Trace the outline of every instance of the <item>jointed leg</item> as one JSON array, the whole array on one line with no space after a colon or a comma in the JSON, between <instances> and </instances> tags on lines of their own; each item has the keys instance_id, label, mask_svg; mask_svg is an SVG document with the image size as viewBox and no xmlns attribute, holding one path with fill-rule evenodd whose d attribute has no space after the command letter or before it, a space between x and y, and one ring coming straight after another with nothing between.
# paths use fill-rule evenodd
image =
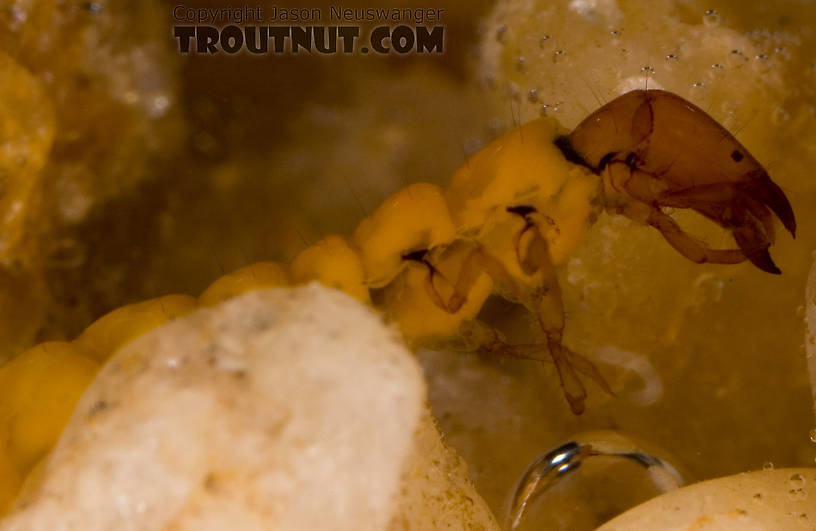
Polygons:
<instances>
[{"instance_id":1,"label":"jointed leg","mask_svg":"<svg viewBox=\"0 0 816 531\"><path fill-rule=\"evenodd\" d=\"M507 272L501 262L480 247L476 245L464 260L455 283L453 293L446 306L451 313L457 312L466 301L468 294L483 272L488 274L494 282L512 293L516 293L522 291L516 280Z\"/></svg>"},{"instance_id":2,"label":"jointed leg","mask_svg":"<svg viewBox=\"0 0 816 531\"><path fill-rule=\"evenodd\" d=\"M711 249L682 230L676 222L669 216L656 207L648 207L650 209L647 219L647 223L660 231L668 243L684 256L695 263L706 263L733 264L742 262L747 258L741 249Z\"/></svg>"},{"instance_id":3,"label":"jointed leg","mask_svg":"<svg viewBox=\"0 0 816 531\"><path fill-rule=\"evenodd\" d=\"M715 204L725 196L733 194L733 190L721 185L702 187L698 189L669 192L660 192L651 197L644 193L656 179L650 175L636 170L630 170L624 182L617 184L634 198L618 210L620 213L634 220L648 224L660 231L668 243L684 256L695 263L710 263L733 264L742 262L747 258L743 249L712 249L685 232L671 217L663 212L659 205L666 205L682 208L699 207L698 210L710 217L705 208L707 204ZM617 172L614 177L620 182L622 172ZM714 222L722 223L715 218Z\"/></svg>"},{"instance_id":4,"label":"jointed leg","mask_svg":"<svg viewBox=\"0 0 816 531\"><path fill-rule=\"evenodd\" d=\"M444 346L466 351L480 348L491 353L548 362L546 351L556 367L564 394L574 414L582 414L587 393L576 371L586 375L598 382L603 389L611 393L609 386L591 362L568 349L562 344L564 325L564 311L560 288L551 262L546 240L535 225L528 225L524 230L524 237L516 239L525 249L518 253L520 264L525 271L532 271L531 279L538 279L537 285L532 289L510 274L500 261L476 244L463 260L453 286L453 293L446 303L435 286L434 281L443 279L431 266L426 288L437 306L453 314L461 308L479 277L484 273L488 274L497 286L512 299L522 303L535 314L546 337L546 343L521 345L508 345L496 330L476 320L463 324L458 339Z\"/></svg>"},{"instance_id":5,"label":"jointed leg","mask_svg":"<svg viewBox=\"0 0 816 531\"><path fill-rule=\"evenodd\" d=\"M574 414L582 414L587 394L583 384L576 373L576 369L594 379L606 390L611 392L606 382L591 362L571 351L562 344L565 320L562 296L550 255L546 240L535 225L525 227L525 232L533 232L527 237L526 253L520 253L520 261L527 262L527 270L535 271L540 283L531 291L527 289L514 294L537 318L546 338L546 346L552 360L556 367L564 394ZM500 351L507 355L537 359L542 360L543 345L503 346Z\"/></svg>"},{"instance_id":6,"label":"jointed leg","mask_svg":"<svg viewBox=\"0 0 816 531\"><path fill-rule=\"evenodd\" d=\"M564 394L574 414L581 414L584 409L584 403L587 393L568 358L568 351L562 344L564 325L564 311L560 287L554 274L543 282L540 290L532 296L528 306L536 315L540 325L545 334L549 351L557 370Z\"/></svg>"},{"instance_id":7,"label":"jointed leg","mask_svg":"<svg viewBox=\"0 0 816 531\"><path fill-rule=\"evenodd\" d=\"M771 258L768 250L774 239L774 230L772 216L763 201L776 198L760 178L754 190L738 183L719 183L676 190L659 190L659 177L640 170L635 166L626 165L623 169L618 161L614 168L610 167L610 176L616 189L624 191L633 199L621 212L633 219L643 221L658 229L669 243L679 252L696 263L716 263L729 264L738 263L748 259L759 268L770 273L780 273ZM661 206L693 209L724 228L732 231L740 249L713 250L684 232L671 217L662 212ZM787 200L768 203L785 215ZM786 225L793 233L794 223L790 216Z\"/></svg>"},{"instance_id":8,"label":"jointed leg","mask_svg":"<svg viewBox=\"0 0 816 531\"><path fill-rule=\"evenodd\" d=\"M682 230L672 218L656 207L634 203L624 209L623 213L634 219L643 218L643 213L631 214L636 210L647 209L646 222L659 230L669 244L684 256L695 263L708 263L731 264L741 263L747 259L761 269L767 272L778 274L779 270L772 261L768 250L771 243L763 229L766 219L759 219L759 221L747 212L741 213L742 222L731 228L739 249L711 249Z\"/></svg>"},{"instance_id":9,"label":"jointed leg","mask_svg":"<svg viewBox=\"0 0 816 531\"><path fill-rule=\"evenodd\" d=\"M511 344L506 343L497 337L483 345L479 349L491 354L549 363L553 363L553 359L549 352L549 343ZM595 365L588 359L561 345L561 349L566 355L567 360L575 371L592 379L606 392L611 395L615 394Z\"/></svg>"}]
</instances>

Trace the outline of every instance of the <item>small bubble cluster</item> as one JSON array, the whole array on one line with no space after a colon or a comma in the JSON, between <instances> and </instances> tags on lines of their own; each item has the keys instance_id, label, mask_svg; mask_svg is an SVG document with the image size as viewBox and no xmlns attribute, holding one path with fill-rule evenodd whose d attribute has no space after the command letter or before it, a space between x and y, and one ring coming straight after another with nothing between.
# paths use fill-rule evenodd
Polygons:
<instances>
[{"instance_id":1,"label":"small bubble cluster","mask_svg":"<svg viewBox=\"0 0 816 531\"><path fill-rule=\"evenodd\" d=\"M801 488L795 489L790 489L787 494L788 498L792 501L803 501L807 499L809 493L805 489Z\"/></svg>"},{"instance_id":2,"label":"small bubble cluster","mask_svg":"<svg viewBox=\"0 0 816 531\"><path fill-rule=\"evenodd\" d=\"M805 480L803 476L799 473L795 473L790 476L788 481L789 485L793 488L799 488L804 486Z\"/></svg>"},{"instance_id":3,"label":"small bubble cluster","mask_svg":"<svg viewBox=\"0 0 816 531\"><path fill-rule=\"evenodd\" d=\"M793 501L801 501L807 499L809 493L804 488L806 481L804 477L799 473L793 473L786 482L789 489L787 493L789 499Z\"/></svg>"}]
</instances>

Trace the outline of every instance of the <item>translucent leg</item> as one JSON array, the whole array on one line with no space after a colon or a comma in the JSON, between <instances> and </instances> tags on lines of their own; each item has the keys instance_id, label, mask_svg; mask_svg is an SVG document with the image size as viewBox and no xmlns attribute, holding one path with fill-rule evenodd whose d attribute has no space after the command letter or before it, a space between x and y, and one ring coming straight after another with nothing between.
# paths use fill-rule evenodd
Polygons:
<instances>
[{"instance_id":1,"label":"translucent leg","mask_svg":"<svg viewBox=\"0 0 816 531\"><path fill-rule=\"evenodd\" d=\"M737 183L721 183L670 191L653 189L653 184L660 181L656 177L636 169L621 170L619 163L613 176L615 186L623 189L636 200L623 208L623 213L633 219L639 219L658 229L672 246L684 256L696 263L712 263L731 264L749 260L763 271L776 274L780 273L770 256L769 249L774 240L774 230L772 217L764 201L775 211L781 211L780 218L793 235L796 223L786 209L787 201L782 202L761 179L751 186ZM707 217L722 227L732 231L740 249L712 249L684 232L671 217L662 212L661 206L693 209Z\"/></svg>"},{"instance_id":2,"label":"translucent leg","mask_svg":"<svg viewBox=\"0 0 816 531\"><path fill-rule=\"evenodd\" d=\"M668 243L684 256L695 263L706 263L733 264L742 262L747 258L741 249L712 249L683 231L672 218L656 207L646 207L650 209L647 219L648 224L659 230Z\"/></svg>"},{"instance_id":3,"label":"translucent leg","mask_svg":"<svg viewBox=\"0 0 816 531\"><path fill-rule=\"evenodd\" d=\"M521 281L509 273L501 262L476 244L464 260L455 281L452 295L447 302L437 301L438 293L433 286L433 274L431 274L428 288L436 304L452 313L458 311L467 300L468 295L481 274L487 273L498 286L513 299L525 305L536 317L546 338L545 343L524 345L508 345L498 332L477 320L462 324L457 349L473 350L480 345L483 350L497 354L541 361L551 361L555 364L563 392L574 414L583 413L587 394L576 370L597 381L604 390L611 393L609 386L592 363L563 346L564 312L560 287L554 273L555 268L551 262L547 242L535 224L531 222L516 239L517 245L525 248L517 253L522 270L532 278L539 279L536 286L522 285Z\"/></svg>"},{"instance_id":4,"label":"translucent leg","mask_svg":"<svg viewBox=\"0 0 816 531\"><path fill-rule=\"evenodd\" d=\"M454 291L447 304L449 312L456 312L466 302L468 294L482 273L487 273L495 283L502 286L511 293L517 293L521 292L518 282L510 275L499 261L480 247L475 247L464 260L454 287Z\"/></svg>"}]
</instances>

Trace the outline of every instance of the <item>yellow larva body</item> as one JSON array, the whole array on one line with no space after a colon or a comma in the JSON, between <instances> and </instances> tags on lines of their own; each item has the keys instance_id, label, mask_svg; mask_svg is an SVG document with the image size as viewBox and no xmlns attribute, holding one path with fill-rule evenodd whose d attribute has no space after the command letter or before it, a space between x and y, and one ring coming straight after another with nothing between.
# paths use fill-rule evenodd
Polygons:
<instances>
[{"instance_id":1,"label":"yellow larva body","mask_svg":"<svg viewBox=\"0 0 816 531\"><path fill-rule=\"evenodd\" d=\"M688 102L668 93L635 91L624 95L598 110L568 136L559 134L556 123L541 118L498 138L455 171L448 189L420 182L399 190L359 224L351 237L330 236L303 250L289 265L267 262L248 266L219 278L197 298L175 294L125 306L97 319L75 341L48 343L31 348L0 367L0 510L12 500L20 482L53 445L81 394L97 370L118 348L145 332L201 306L209 306L253 289L296 285L315 280L377 307L398 326L409 344L475 349L539 360L553 358L565 396L575 414L583 410L586 393L577 372L606 384L592 364L563 345L564 314L555 271L571 253L602 208L654 225L685 257L701 262L735 263L747 258L765 270L777 272L766 252L772 240L771 220L764 201L792 233L796 225L786 198L753 158L740 159L752 163L748 174L698 188L682 186L683 176L672 175L670 194L660 183L663 174L655 161L669 153L672 146L658 144L658 116L681 116L685 121L704 120L700 130L716 130L706 120L714 121ZM535 345L506 345L498 332L477 318L486 299L494 294L523 305L536 317L546 341ZM682 231L661 209L662 205L696 209L736 234L741 250L710 250ZM731 151L745 149L731 141L722 144ZM681 160L696 153L675 154Z\"/></svg>"},{"instance_id":2,"label":"yellow larva body","mask_svg":"<svg viewBox=\"0 0 816 531\"><path fill-rule=\"evenodd\" d=\"M382 290L378 306L398 326L410 344L433 344L456 340L462 326L474 320L486 298L497 289L495 280L483 271L468 289L467 299L455 313L445 309L428 293L428 265L404 257L415 251L427 251L427 259L438 271L432 282L441 299L450 299L464 262L476 248L488 248L522 289L529 289L531 279L518 266L512 235L524 226L524 218L506 211L507 206L528 204L539 208L564 229L549 232L559 264L580 238L585 229L599 180L580 167L567 162L551 142L555 133L552 123L541 119L495 141L464 164L455 174L449 190L421 182L402 189L386 200L358 226L350 240L332 235L306 248L288 265L268 262L250 265L217 279L196 299L183 295L173 295L124 306L96 320L74 341L47 344L51 355L82 368L80 376L72 377L55 363L50 385L24 392L27 403L39 401L46 409L53 402L45 396L58 387L63 395L62 407L48 412L50 430L19 459L14 451L7 467L17 466L5 486L0 478L0 491L18 488L12 477L23 477L48 449L68 417L92 373L116 350L129 341L171 319L253 289L300 284L314 280L343 291L365 303L371 303L371 290ZM34 382L46 367L38 360L45 344L26 351L2 367L10 380ZM23 414L21 392L6 386L0 388L1 402ZM5 441L7 448L29 444L32 434ZM28 413L33 422L42 415Z\"/></svg>"}]
</instances>

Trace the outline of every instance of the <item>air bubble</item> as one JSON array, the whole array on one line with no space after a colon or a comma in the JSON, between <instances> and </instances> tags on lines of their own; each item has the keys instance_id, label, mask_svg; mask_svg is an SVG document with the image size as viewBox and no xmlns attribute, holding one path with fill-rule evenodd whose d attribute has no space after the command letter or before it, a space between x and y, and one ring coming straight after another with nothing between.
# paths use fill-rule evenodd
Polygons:
<instances>
[{"instance_id":1,"label":"air bubble","mask_svg":"<svg viewBox=\"0 0 816 531\"><path fill-rule=\"evenodd\" d=\"M789 477L788 483L791 488L802 488L805 484L805 480L802 475L798 473L794 473Z\"/></svg>"},{"instance_id":2,"label":"air bubble","mask_svg":"<svg viewBox=\"0 0 816 531\"><path fill-rule=\"evenodd\" d=\"M82 4L82 8L86 10L90 13L95 14L102 13L103 9L101 4L97 2L87 2Z\"/></svg>"},{"instance_id":3,"label":"air bubble","mask_svg":"<svg viewBox=\"0 0 816 531\"><path fill-rule=\"evenodd\" d=\"M539 101L538 94L538 89L533 88L535 89L530 89L528 93L528 101L531 103L536 103Z\"/></svg>"},{"instance_id":4,"label":"air bubble","mask_svg":"<svg viewBox=\"0 0 816 531\"><path fill-rule=\"evenodd\" d=\"M720 21L720 15L718 11L714 9L709 9L705 11L703 18L703 23L707 26L715 26L719 25Z\"/></svg>"},{"instance_id":5,"label":"air bubble","mask_svg":"<svg viewBox=\"0 0 816 531\"><path fill-rule=\"evenodd\" d=\"M812 442L816 443L816 428L812 428L809 433L809 437Z\"/></svg>"},{"instance_id":6,"label":"air bubble","mask_svg":"<svg viewBox=\"0 0 816 531\"><path fill-rule=\"evenodd\" d=\"M516 64L516 70L521 73L527 72L526 71L526 62L525 57L521 56L517 59Z\"/></svg>"},{"instance_id":7,"label":"air bubble","mask_svg":"<svg viewBox=\"0 0 816 531\"><path fill-rule=\"evenodd\" d=\"M650 66L646 65L648 66L643 66L641 69L641 73L646 74L654 74L655 72L654 68Z\"/></svg>"},{"instance_id":8,"label":"air bubble","mask_svg":"<svg viewBox=\"0 0 816 531\"><path fill-rule=\"evenodd\" d=\"M154 119L162 117L170 106L171 102L169 97L164 94L157 94L149 98L147 108L149 116Z\"/></svg>"},{"instance_id":9,"label":"air bubble","mask_svg":"<svg viewBox=\"0 0 816 531\"><path fill-rule=\"evenodd\" d=\"M767 59L768 57L766 54L762 53L755 55L755 59L758 60L763 61Z\"/></svg>"},{"instance_id":10,"label":"air bubble","mask_svg":"<svg viewBox=\"0 0 816 531\"><path fill-rule=\"evenodd\" d=\"M495 36L496 40L501 43L504 43L507 27L503 25L498 28L497 28Z\"/></svg>"},{"instance_id":11,"label":"air bubble","mask_svg":"<svg viewBox=\"0 0 816 531\"><path fill-rule=\"evenodd\" d=\"M787 110L780 106L775 109L772 113L771 118L772 123L776 126L780 126L789 121L791 116ZM800 306L797 310L797 316L804 316L804 306Z\"/></svg>"},{"instance_id":12,"label":"air bubble","mask_svg":"<svg viewBox=\"0 0 816 531\"><path fill-rule=\"evenodd\" d=\"M518 101L521 99L519 87L515 83L511 83L506 86L505 93L506 98L511 100Z\"/></svg>"},{"instance_id":13,"label":"air bubble","mask_svg":"<svg viewBox=\"0 0 816 531\"><path fill-rule=\"evenodd\" d=\"M769 461L764 463L762 469L766 471L775 469L774 468L774 463Z\"/></svg>"},{"instance_id":14,"label":"air bubble","mask_svg":"<svg viewBox=\"0 0 816 531\"><path fill-rule=\"evenodd\" d=\"M553 62L557 62L564 54L565 56L565 51L562 49L557 49L553 54Z\"/></svg>"},{"instance_id":15,"label":"air bubble","mask_svg":"<svg viewBox=\"0 0 816 531\"><path fill-rule=\"evenodd\" d=\"M722 64L716 63L714 64L712 64L711 67L713 69L722 69L724 68Z\"/></svg>"},{"instance_id":16,"label":"air bubble","mask_svg":"<svg viewBox=\"0 0 816 531\"><path fill-rule=\"evenodd\" d=\"M705 87L705 84L702 82L695 82L692 84L692 88L701 88Z\"/></svg>"},{"instance_id":17,"label":"air bubble","mask_svg":"<svg viewBox=\"0 0 816 531\"><path fill-rule=\"evenodd\" d=\"M14 4L9 9L9 13L11 16L11 20L12 24L10 25L12 30L17 30L20 25L25 23L28 17L28 15L24 9L18 5Z\"/></svg>"},{"instance_id":18,"label":"air bubble","mask_svg":"<svg viewBox=\"0 0 816 531\"><path fill-rule=\"evenodd\" d=\"M546 47L551 37L550 35L546 35L542 36L539 42L539 45L542 49Z\"/></svg>"},{"instance_id":19,"label":"air bubble","mask_svg":"<svg viewBox=\"0 0 816 531\"><path fill-rule=\"evenodd\" d=\"M677 60L678 58L679 57L675 54L669 54L665 56L666 60Z\"/></svg>"},{"instance_id":20,"label":"air bubble","mask_svg":"<svg viewBox=\"0 0 816 531\"><path fill-rule=\"evenodd\" d=\"M550 108L551 107L547 104L542 104L540 108L539 113L541 117L547 116Z\"/></svg>"},{"instance_id":21,"label":"air bubble","mask_svg":"<svg viewBox=\"0 0 816 531\"><path fill-rule=\"evenodd\" d=\"M621 32L619 31L620 30L614 29L610 31L610 36L615 39L619 38L621 36Z\"/></svg>"},{"instance_id":22,"label":"air bubble","mask_svg":"<svg viewBox=\"0 0 816 531\"><path fill-rule=\"evenodd\" d=\"M730 54L726 58L726 64L732 67L740 66L745 63L748 59L740 50L736 49L732 49Z\"/></svg>"},{"instance_id":23,"label":"air bubble","mask_svg":"<svg viewBox=\"0 0 816 531\"><path fill-rule=\"evenodd\" d=\"M124 102L129 105L135 105L140 102L140 94L137 92L132 90L124 92L123 97Z\"/></svg>"}]
</instances>

